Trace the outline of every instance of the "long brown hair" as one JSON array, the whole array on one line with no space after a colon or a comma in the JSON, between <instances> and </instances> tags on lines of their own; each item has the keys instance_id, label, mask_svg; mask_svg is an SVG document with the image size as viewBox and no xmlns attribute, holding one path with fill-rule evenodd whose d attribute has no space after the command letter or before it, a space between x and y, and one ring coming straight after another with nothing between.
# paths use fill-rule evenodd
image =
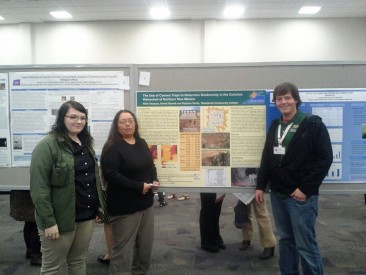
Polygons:
<instances>
[{"instance_id":1,"label":"long brown hair","mask_svg":"<svg viewBox=\"0 0 366 275\"><path fill-rule=\"evenodd\" d=\"M82 141L84 143L89 147L93 147L93 139L89 132L88 128L87 111L85 107L80 103L79 102L70 100L62 104L60 108L58 109L58 113L56 119L56 120L49 133L55 133L56 135L64 137L67 141L69 139L68 135L68 131L65 125L64 120L65 116L70 108L73 108L78 111L84 114L86 118L86 120L85 125L83 129L78 135L78 136Z\"/></svg>"},{"instance_id":2,"label":"long brown hair","mask_svg":"<svg viewBox=\"0 0 366 275\"><path fill-rule=\"evenodd\" d=\"M102 157L108 148L115 144L120 142L122 140L122 136L120 134L118 130L118 124L119 118L122 113L130 113L133 118L135 122L135 130L133 135L135 139L139 139L140 138L139 131L138 123L135 114L128 110L121 110L116 113L116 114L113 120L109 134L107 140L104 145L102 151Z\"/></svg>"}]
</instances>

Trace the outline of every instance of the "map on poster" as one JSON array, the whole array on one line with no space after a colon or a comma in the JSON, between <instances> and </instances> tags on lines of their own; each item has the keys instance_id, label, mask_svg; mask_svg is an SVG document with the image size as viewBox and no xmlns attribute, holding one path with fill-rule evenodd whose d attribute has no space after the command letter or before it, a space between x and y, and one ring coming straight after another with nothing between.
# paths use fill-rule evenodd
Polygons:
<instances>
[{"instance_id":1,"label":"map on poster","mask_svg":"<svg viewBox=\"0 0 366 275\"><path fill-rule=\"evenodd\" d=\"M320 116L327 127L330 135L333 151L333 163L324 182L335 183L366 183L366 89L312 89L310 90L300 90L300 96L302 103L299 109L306 113ZM273 93L268 90L267 97L267 124L268 128L273 119L279 118L280 114L272 101L273 97Z\"/></svg>"},{"instance_id":2,"label":"map on poster","mask_svg":"<svg viewBox=\"0 0 366 275\"><path fill-rule=\"evenodd\" d=\"M251 186L255 185L256 170L259 166L261 153L263 148L265 137L265 118L266 114L265 97L265 91L260 90L252 91L214 91L204 92L200 91L178 92L137 92L137 113L140 134L148 143L152 152L158 172L160 184L164 187L216 187Z\"/></svg>"}]
</instances>

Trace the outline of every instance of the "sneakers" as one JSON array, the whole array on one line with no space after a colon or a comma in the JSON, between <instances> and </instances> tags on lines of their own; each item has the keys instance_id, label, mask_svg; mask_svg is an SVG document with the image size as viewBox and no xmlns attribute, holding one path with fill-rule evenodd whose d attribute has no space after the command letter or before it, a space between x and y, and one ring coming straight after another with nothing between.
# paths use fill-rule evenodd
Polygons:
<instances>
[{"instance_id":1,"label":"sneakers","mask_svg":"<svg viewBox=\"0 0 366 275\"><path fill-rule=\"evenodd\" d=\"M163 207L167 205L168 204L164 201L162 202L160 202L159 207Z\"/></svg>"}]
</instances>

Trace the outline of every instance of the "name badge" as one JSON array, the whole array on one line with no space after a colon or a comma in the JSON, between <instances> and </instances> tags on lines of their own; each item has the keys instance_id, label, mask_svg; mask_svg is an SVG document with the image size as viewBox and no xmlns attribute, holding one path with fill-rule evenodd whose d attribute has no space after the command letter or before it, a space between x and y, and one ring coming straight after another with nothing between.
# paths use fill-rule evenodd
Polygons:
<instances>
[{"instance_id":1,"label":"name badge","mask_svg":"<svg viewBox=\"0 0 366 275\"><path fill-rule=\"evenodd\" d=\"M285 154L285 147L274 147L274 154L283 155Z\"/></svg>"}]
</instances>

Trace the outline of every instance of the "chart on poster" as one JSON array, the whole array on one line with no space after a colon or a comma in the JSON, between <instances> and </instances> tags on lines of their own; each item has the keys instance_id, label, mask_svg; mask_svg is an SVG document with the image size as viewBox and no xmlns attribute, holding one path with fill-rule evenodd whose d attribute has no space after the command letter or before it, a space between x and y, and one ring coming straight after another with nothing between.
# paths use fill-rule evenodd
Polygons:
<instances>
[{"instance_id":1,"label":"chart on poster","mask_svg":"<svg viewBox=\"0 0 366 275\"><path fill-rule=\"evenodd\" d=\"M327 127L331 139L333 151L333 162L324 182L335 183L366 183L366 89L308 89L306 90L300 90L300 95L302 102L300 106L300 110L306 113L320 116ZM267 128L273 119L279 118L280 114L272 101L273 93L268 90L267 97Z\"/></svg>"}]
</instances>

